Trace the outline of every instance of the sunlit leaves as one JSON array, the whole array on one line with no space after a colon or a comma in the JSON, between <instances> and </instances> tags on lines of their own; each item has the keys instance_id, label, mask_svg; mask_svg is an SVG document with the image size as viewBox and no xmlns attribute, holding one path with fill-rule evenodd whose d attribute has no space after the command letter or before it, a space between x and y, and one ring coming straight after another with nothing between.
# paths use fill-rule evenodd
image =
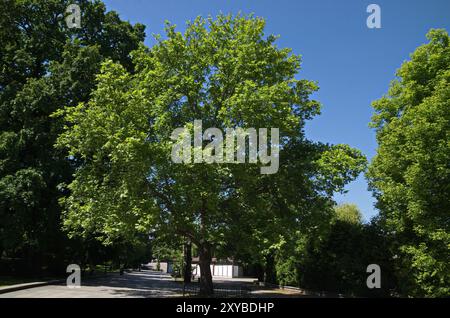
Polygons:
<instances>
[{"instance_id":1,"label":"sunlit leaves","mask_svg":"<svg viewBox=\"0 0 450 318\"><path fill-rule=\"evenodd\" d=\"M378 200L377 204L390 230L396 233L406 266L398 271L403 273L411 284L405 283L405 292L415 295L444 296L449 294L448 284L443 283L449 280L450 248L450 225L449 221L450 203L450 169L449 165L450 151L450 56L449 35L443 30L431 30L427 36L430 42L418 48L411 56L411 60L404 63L396 74L400 77L391 85L388 95L373 103L376 112L372 124L377 130L378 149L369 170L370 184ZM412 273L408 266L413 268Z\"/></svg>"}]
</instances>

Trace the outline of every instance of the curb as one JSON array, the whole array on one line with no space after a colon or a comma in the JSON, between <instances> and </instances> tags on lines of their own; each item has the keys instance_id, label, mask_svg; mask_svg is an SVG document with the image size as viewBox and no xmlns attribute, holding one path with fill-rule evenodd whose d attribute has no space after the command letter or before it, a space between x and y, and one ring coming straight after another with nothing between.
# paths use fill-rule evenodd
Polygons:
<instances>
[{"instance_id":1,"label":"curb","mask_svg":"<svg viewBox=\"0 0 450 318\"><path fill-rule=\"evenodd\" d=\"M53 280L55 281L41 282L37 282L20 284L3 287L0 287L0 294L3 294L16 291L38 287L60 283L64 282L66 280Z\"/></svg>"},{"instance_id":2,"label":"curb","mask_svg":"<svg viewBox=\"0 0 450 318\"><path fill-rule=\"evenodd\" d=\"M37 282L18 284L9 286L1 287L0 288L0 294L3 294L21 290L28 289L45 286L50 285L54 285L64 283L66 282L66 279L62 279L58 280L54 280L43 282ZM103 278L111 275L112 274L108 274L104 275L101 275L93 277L88 277L87 280Z\"/></svg>"}]
</instances>

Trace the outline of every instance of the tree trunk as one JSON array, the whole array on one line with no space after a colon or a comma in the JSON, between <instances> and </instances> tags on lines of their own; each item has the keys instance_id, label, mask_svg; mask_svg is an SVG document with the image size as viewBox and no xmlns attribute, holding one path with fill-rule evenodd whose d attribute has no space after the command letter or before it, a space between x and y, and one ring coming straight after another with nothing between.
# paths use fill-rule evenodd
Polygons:
<instances>
[{"instance_id":1,"label":"tree trunk","mask_svg":"<svg viewBox=\"0 0 450 318\"><path fill-rule=\"evenodd\" d=\"M184 245L184 283L189 284L187 283L191 283L192 271L192 246L190 241L186 241Z\"/></svg>"},{"instance_id":2,"label":"tree trunk","mask_svg":"<svg viewBox=\"0 0 450 318\"><path fill-rule=\"evenodd\" d=\"M202 244L199 248L199 258L200 272L201 270L200 277L200 294L208 296L209 295L213 295L213 286L211 270L210 266L211 264L211 250L210 246L206 244Z\"/></svg>"},{"instance_id":3,"label":"tree trunk","mask_svg":"<svg viewBox=\"0 0 450 318\"><path fill-rule=\"evenodd\" d=\"M273 253L269 253L266 257L265 267L264 272L264 281L265 283L269 283L276 284L277 283L275 270L275 266L274 257Z\"/></svg>"}]
</instances>

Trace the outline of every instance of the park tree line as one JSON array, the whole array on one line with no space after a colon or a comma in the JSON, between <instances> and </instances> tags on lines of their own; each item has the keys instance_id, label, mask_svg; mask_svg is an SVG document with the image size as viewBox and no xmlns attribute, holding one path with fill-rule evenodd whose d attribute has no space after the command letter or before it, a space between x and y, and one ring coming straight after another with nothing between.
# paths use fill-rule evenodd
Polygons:
<instances>
[{"instance_id":1,"label":"park tree line","mask_svg":"<svg viewBox=\"0 0 450 318\"><path fill-rule=\"evenodd\" d=\"M5 274L12 273L16 275L37 275L45 269L46 273L64 273L67 265L73 262L83 265L95 262L112 261L111 255L119 255L127 241L125 237L117 238L115 247L100 245L97 237L101 235L92 228L86 236L69 237L62 230L61 207L58 200L68 194L63 184L70 183L77 164L66 159L66 154L54 147L58 134L62 131L63 121L49 116L64 106L72 107L89 100L90 95L97 85L95 79L103 61L109 59L116 61L132 72L132 66L129 54L145 39L144 26L138 24L134 26L122 21L115 12L106 12L104 4L99 1L77 1L84 13L81 28L68 28L64 19L66 9L72 1L18 1L6 0L0 2L0 177L0 253L3 257L1 271ZM115 256L114 263L121 263Z\"/></svg>"},{"instance_id":2,"label":"park tree line","mask_svg":"<svg viewBox=\"0 0 450 318\"><path fill-rule=\"evenodd\" d=\"M82 262L92 267L100 263L132 266L159 254L180 258L180 251L193 248L199 258L202 272L201 291L205 294L214 293L209 264L212 257L232 257L254 269L259 278L267 282L346 294L376 296L444 296L449 294L448 174L449 150L449 36L443 29L429 32L429 43L419 48L400 69L388 95L374 103L375 113L372 125L376 128L379 150L367 173L381 213L368 223L362 222L358 209L351 205L336 206L332 196L366 169L366 159L361 152L346 145L332 145L308 140L304 131L305 123L320 113L321 104L309 96L319 89L316 82L298 78L301 73L301 57L276 46L277 36L264 34L265 20L250 15L201 17L190 22L182 34L168 22L164 36L156 36L153 47L144 46L144 26L121 21L115 12L107 12L100 1L80 1L82 16L81 28L68 29L62 16L69 1L6 1L1 2L0 153L0 247L1 263L19 275L14 259L23 260L26 271L37 273L44 270L63 271L68 262ZM280 169L275 175L260 175L260 164L175 164L170 159L172 145L171 134L177 128L193 129L192 122L201 118L205 127L228 128L275 127L280 129ZM380 264L383 280L381 290L368 290L365 284L367 264Z\"/></svg>"}]
</instances>

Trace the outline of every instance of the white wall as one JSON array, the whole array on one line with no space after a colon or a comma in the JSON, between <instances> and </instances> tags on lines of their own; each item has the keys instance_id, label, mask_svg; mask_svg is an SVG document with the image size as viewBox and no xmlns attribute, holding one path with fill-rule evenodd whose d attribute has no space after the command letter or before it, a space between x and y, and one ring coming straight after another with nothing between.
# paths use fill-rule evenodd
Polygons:
<instances>
[{"instance_id":1,"label":"white wall","mask_svg":"<svg viewBox=\"0 0 450 318\"><path fill-rule=\"evenodd\" d=\"M243 271L242 267L234 265L210 265L211 271L213 277L226 277L224 278L242 277L243 275ZM193 270L193 275L194 273L197 277L201 276L200 265L196 264Z\"/></svg>"},{"instance_id":2,"label":"white wall","mask_svg":"<svg viewBox=\"0 0 450 318\"><path fill-rule=\"evenodd\" d=\"M171 273L172 268L172 264L165 262L160 262L160 271L162 271L164 273ZM158 264L157 262L151 262L146 265L152 270L157 270Z\"/></svg>"}]
</instances>

